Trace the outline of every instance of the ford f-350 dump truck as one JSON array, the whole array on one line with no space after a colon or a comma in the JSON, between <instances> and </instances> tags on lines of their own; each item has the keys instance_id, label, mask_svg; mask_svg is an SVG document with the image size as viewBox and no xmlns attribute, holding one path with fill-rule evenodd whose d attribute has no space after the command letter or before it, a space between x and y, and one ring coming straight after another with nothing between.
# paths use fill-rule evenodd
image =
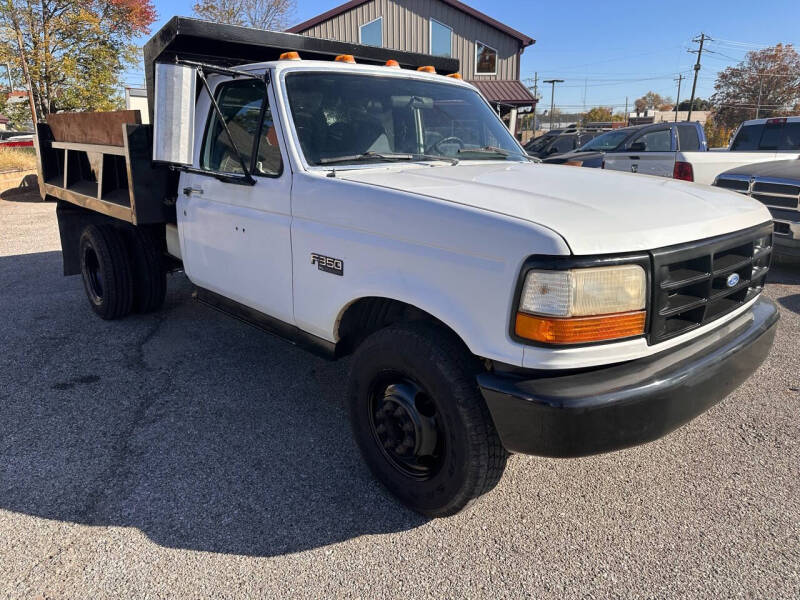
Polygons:
<instances>
[{"instance_id":1,"label":"ford f-350 dump truck","mask_svg":"<svg viewBox=\"0 0 800 600\"><path fill-rule=\"evenodd\" d=\"M457 71L456 61L175 18L144 48L153 129L125 114L58 117L37 131L42 194L56 198L65 274L81 274L91 307L106 320L161 306L167 268L182 267L202 301L333 359L351 355L347 404L356 441L374 475L407 506L430 516L451 515L498 484L510 452L570 458L632 446L664 436L722 399L753 373L771 348L778 315L773 303L761 296L773 249L771 216L762 204L729 191L677 181L586 169L566 169L531 162L475 87L446 74Z\"/></svg>"}]
</instances>

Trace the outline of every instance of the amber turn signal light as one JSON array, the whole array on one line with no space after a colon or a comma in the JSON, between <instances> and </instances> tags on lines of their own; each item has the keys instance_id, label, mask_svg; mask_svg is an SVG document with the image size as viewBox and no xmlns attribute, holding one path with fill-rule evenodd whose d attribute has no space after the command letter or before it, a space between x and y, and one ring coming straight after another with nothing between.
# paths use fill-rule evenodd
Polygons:
<instances>
[{"instance_id":1,"label":"amber turn signal light","mask_svg":"<svg viewBox=\"0 0 800 600\"><path fill-rule=\"evenodd\" d=\"M429 66L422 66L418 67L417 71L429 73L436 73L435 67L427 65Z\"/></svg>"},{"instance_id":2,"label":"amber turn signal light","mask_svg":"<svg viewBox=\"0 0 800 600\"><path fill-rule=\"evenodd\" d=\"M279 58L281 60L290 60L297 61L301 60L298 52L294 51L289 51L281 54Z\"/></svg>"},{"instance_id":3,"label":"amber turn signal light","mask_svg":"<svg viewBox=\"0 0 800 600\"><path fill-rule=\"evenodd\" d=\"M386 67L395 68L400 68L400 65L398 61L391 59L386 61L385 65Z\"/></svg>"},{"instance_id":4,"label":"amber turn signal light","mask_svg":"<svg viewBox=\"0 0 800 600\"><path fill-rule=\"evenodd\" d=\"M564 318L557 318L537 316L524 313L517 313L515 324L515 332L519 337L548 344L571 344L604 341L625 338L644 334L646 311L636 311L599 316Z\"/></svg>"},{"instance_id":5,"label":"amber turn signal light","mask_svg":"<svg viewBox=\"0 0 800 600\"><path fill-rule=\"evenodd\" d=\"M354 55L344 54L345 55L340 55L336 56L335 61L337 62L341 62L355 64L356 62L353 56Z\"/></svg>"},{"instance_id":6,"label":"amber turn signal light","mask_svg":"<svg viewBox=\"0 0 800 600\"><path fill-rule=\"evenodd\" d=\"M445 76L447 76L447 77L460 80L463 79L461 75L458 73L452 73Z\"/></svg>"}]
</instances>

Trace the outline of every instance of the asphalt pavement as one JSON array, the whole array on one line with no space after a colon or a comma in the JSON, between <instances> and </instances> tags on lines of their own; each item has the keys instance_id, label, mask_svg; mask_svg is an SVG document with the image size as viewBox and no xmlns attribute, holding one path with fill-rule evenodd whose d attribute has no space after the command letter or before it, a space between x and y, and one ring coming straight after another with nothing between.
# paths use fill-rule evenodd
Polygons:
<instances>
[{"instance_id":1,"label":"asphalt pavement","mask_svg":"<svg viewBox=\"0 0 800 600\"><path fill-rule=\"evenodd\" d=\"M63 277L54 205L34 202L34 195L4 195L0 200L0 598L324 598L799 598L800 586L800 270L776 269L765 292L782 308L777 340L769 359L745 385L707 413L662 440L620 452L569 461L514 455L498 488L466 511L448 519L426 520L400 506L371 478L352 441L343 405L347 363L329 363L193 301L191 285L182 274L171 275L164 310L109 323L96 317L86 301L80 277Z\"/></svg>"}]
</instances>

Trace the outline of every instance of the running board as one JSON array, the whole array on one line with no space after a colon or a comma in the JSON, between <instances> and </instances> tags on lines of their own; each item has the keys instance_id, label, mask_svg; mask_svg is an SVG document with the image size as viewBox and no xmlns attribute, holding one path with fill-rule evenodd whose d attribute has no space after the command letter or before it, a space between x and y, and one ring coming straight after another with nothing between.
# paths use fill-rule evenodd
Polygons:
<instances>
[{"instance_id":1,"label":"running board","mask_svg":"<svg viewBox=\"0 0 800 600\"><path fill-rule=\"evenodd\" d=\"M336 344L315 336L292 325L206 289L197 287L192 297L200 302L216 310L277 337L294 345L300 347L328 360L336 360Z\"/></svg>"}]
</instances>

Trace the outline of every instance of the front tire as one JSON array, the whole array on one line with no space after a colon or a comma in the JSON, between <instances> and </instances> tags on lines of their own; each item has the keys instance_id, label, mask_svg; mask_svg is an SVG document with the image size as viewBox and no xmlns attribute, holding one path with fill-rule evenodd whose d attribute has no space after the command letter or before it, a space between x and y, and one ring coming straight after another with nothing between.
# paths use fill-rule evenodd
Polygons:
<instances>
[{"instance_id":1,"label":"front tire","mask_svg":"<svg viewBox=\"0 0 800 600\"><path fill-rule=\"evenodd\" d=\"M356 440L367 464L377 479L402 502L410 508L431 518L455 514L476 498L492 489L502 476L507 458L475 379L478 369L477 361L452 333L429 323L417 322L389 326L369 336L356 351L351 368L348 399L350 418Z\"/></svg>"},{"instance_id":2,"label":"front tire","mask_svg":"<svg viewBox=\"0 0 800 600\"><path fill-rule=\"evenodd\" d=\"M125 242L119 231L111 225L90 225L85 228L80 237L79 250L82 277L87 297L93 310L102 318L108 320L118 319L127 315L131 312L133 300L133 291L131 262Z\"/></svg>"}]
</instances>

